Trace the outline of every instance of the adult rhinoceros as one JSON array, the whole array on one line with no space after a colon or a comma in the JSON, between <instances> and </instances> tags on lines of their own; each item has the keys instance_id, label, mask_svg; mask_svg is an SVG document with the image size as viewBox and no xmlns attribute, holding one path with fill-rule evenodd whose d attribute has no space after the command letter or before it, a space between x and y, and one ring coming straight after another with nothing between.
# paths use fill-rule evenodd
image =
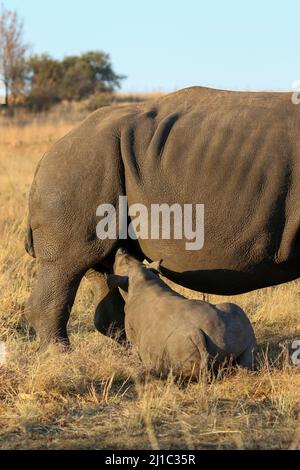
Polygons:
<instances>
[{"instance_id":1,"label":"adult rhinoceros","mask_svg":"<svg viewBox=\"0 0 300 470\"><path fill-rule=\"evenodd\" d=\"M147 240L131 241L130 251L139 258L144 256L151 260L163 258L162 270L167 277L184 286L200 291L219 294L235 294L290 281L300 276L300 108L292 103L290 93L235 92L193 87L164 96L156 101L120 107L114 106L96 111L67 135L56 143L40 162L31 189L29 205L29 223L26 244L27 251L40 260L40 267L37 282L26 309L27 317L39 334L42 345L53 339L68 342L67 322L77 289L82 278L91 268L99 272L99 283L102 287L102 314L112 306L118 320L122 321L122 300L117 291L110 297L102 274L111 269L116 248L121 244L120 240L100 240L96 234L97 217L96 210L101 203L117 204L119 195L127 195L129 204L137 202L149 205L153 203L205 204L205 241L203 249L196 251L185 250L185 240Z\"/></svg>"}]
</instances>

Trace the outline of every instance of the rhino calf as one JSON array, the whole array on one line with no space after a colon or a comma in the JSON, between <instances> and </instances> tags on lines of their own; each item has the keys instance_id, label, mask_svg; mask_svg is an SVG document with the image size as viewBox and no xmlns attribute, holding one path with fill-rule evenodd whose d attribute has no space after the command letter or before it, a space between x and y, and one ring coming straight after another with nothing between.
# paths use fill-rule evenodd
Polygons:
<instances>
[{"instance_id":1,"label":"rhino calf","mask_svg":"<svg viewBox=\"0 0 300 470\"><path fill-rule=\"evenodd\" d=\"M222 303L214 305L207 302L196 300L190 300L175 292L158 277L159 263L152 263L148 266L136 260L123 249L119 249L116 254L114 266L114 274L107 276L108 285L112 289L118 286L125 301L125 329L128 340L136 346L141 360L145 366L153 372L166 375L171 369L175 375L180 375L184 377L198 377L201 370L207 368L211 361L218 366L222 364L229 358L235 360L238 365L249 368L253 368L255 364L256 348L256 339L250 322L243 310L237 305L230 303Z\"/></svg>"}]
</instances>

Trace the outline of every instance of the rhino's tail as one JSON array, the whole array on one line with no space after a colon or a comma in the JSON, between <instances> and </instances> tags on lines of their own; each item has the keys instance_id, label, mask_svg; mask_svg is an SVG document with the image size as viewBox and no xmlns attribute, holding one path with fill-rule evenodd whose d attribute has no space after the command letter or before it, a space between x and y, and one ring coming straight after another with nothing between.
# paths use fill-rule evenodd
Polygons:
<instances>
[{"instance_id":1,"label":"rhino's tail","mask_svg":"<svg viewBox=\"0 0 300 470\"><path fill-rule=\"evenodd\" d=\"M25 249L29 255L35 258L36 257L34 249L33 238L32 230L30 222L30 219L28 219L27 229L26 232L25 241L24 243Z\"/></svg>"}]
</instances>

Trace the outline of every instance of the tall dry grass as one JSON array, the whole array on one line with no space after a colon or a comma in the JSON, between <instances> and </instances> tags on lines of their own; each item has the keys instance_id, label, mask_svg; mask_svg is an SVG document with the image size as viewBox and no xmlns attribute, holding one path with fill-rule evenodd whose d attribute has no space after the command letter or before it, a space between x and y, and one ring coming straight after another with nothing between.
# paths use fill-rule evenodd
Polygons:
<instances>
[{"instance_id":1,"label":"tall dry grass","mask_svg":"<svg viewBox=\"0 0 300 470\"><path fill-rule=\"evenodd\" d=\"M74 123L67 121L41 119L21 126L0 122L0 339L6 342L7 352L6 363L0 367L0 448L10 449L115 448L202 448L209 449L231 448L235 449L254 448L296 448L300 446L300 367L291 365L290 352L292 339L300 339L299 315L300 311L299 283L295 282L274 288L270 288L231 298L248 312L258 338L261 357L261 369L255 373L242 370L229 371L209 382L178 384L172 378L162 381L147 375L133 350L125 349L94 331L92 297L88 281L83 281L76 299L69 327L73 350L69 353L63 353L54 347L39 356L35 351L35 343L23 318L24 305L36 273L36 263L24 251L23 242L26 220L27 196L37 162L53 142L68 131ZM210 295L210 300L219 301L220 297ZM193 297L200 295L189 291L186 295Z\"/></svg>"}]
</instances>

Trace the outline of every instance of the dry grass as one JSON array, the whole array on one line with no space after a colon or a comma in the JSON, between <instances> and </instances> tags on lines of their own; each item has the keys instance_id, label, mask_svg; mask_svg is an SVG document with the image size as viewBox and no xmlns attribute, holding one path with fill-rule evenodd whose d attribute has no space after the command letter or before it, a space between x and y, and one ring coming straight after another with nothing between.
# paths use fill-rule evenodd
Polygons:
<instances>
[{"instance_id":1,"label":"dry grass","mask_svg":"<svg viewBox=\"0 0 300 470\"><path fill-rule=\"evenodd\" d=\"M35 262L28 257L23 248L26 213L27 195L37 161L51 143L69 130L72 122L48 121L42 119L22 127L0 123L0 237L1 241L0 258L0 339L5 340L7 347L7 362L0 369L0 448L54 449L69 448L215 448L295 448L300 446L300 367L291 365L289 348L293 339L300 338L299 312L300 308L299 282L251 293L233 298L249 313L259 341L261 354L261 369L256 373L240 370L226 373L211 383L191 383L185 386L174 383L171 377L165 382L146 375L133 352L125 349L94 331L92 297L87 280L83 282L78 295L70 323L71 340L74 346L72 353L61 353L55 347L42 355L35 354L35 345L23 320L23 308L36 272ZM210 300L221 300L215 296L210 296Z\"/></svg>"}]
</instances>

